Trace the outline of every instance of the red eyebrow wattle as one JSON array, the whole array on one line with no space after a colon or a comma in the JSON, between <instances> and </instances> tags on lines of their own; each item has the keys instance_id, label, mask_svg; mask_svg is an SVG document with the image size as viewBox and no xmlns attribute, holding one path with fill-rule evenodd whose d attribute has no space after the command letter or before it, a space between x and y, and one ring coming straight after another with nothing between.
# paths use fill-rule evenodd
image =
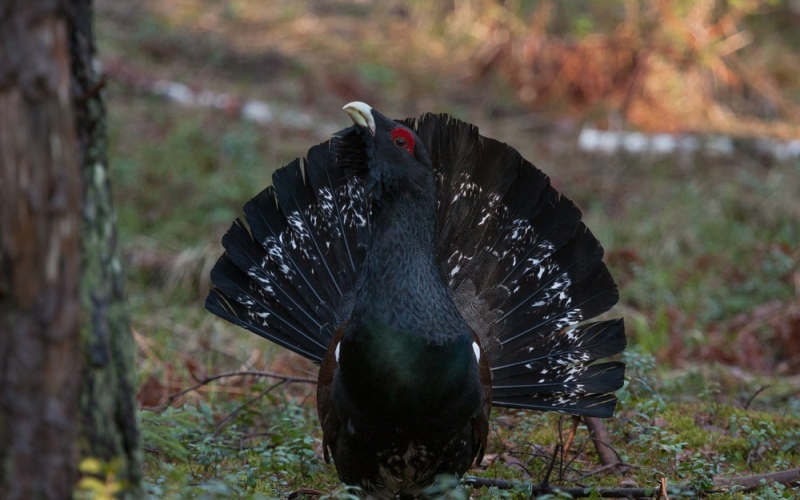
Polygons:
<instances>
[{"instance_id":1,"label":"red eyebrow wattle","mask_svg":"<svg viewBox=\"0 0 800 500\"><path fill-rule=\"evenodd\" d=\"M399 138L403 138L406 142L405 149L409 151L412 154L414 154L415 141L413 136L410 131L402 127L398 127L391 131L391 137L393 141Z\"/></svg>"}]
</instances>

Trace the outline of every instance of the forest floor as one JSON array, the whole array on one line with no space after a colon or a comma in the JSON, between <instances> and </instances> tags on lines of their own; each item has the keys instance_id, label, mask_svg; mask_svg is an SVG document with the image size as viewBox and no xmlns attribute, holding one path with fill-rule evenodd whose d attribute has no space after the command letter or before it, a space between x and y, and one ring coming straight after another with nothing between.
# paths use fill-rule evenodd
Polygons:
<instances>
[{"instance_id":1,"label":"forest floor","mask_svg":"<svg viewBox=\"0 0 800 500\"><path fill-rule=\"evenodd\" d=\"M173 2L100 0L95 11L101 61L109 76L105 95L109 112L111 168L134 334L139 347L140 405L145 444L147 489L151 498L280 498L302 487L345 498L332 465L323 462L314 396L315 365L208 314L203 307L210 270L222 250L220 240L242 205L270 182L271 173L349 123L340 106L361 99L391 117L417 116L426 111L447 112L478 125L482 134L508 143L550 176L554 186L581 207L585 221L605 247L607 263L620 288L621 301L607 316L625 318L630 346L623 357L629 367L616 416L606 422L613 447L625 465L622 474L601 467L584 425L566 453L555 453L572 424L570 418L533 412L494 410L487 459L468 475L521 481L512 489L467 486L446 495L482 498L528 498L528 485L544 480L561 487L654 487L665 477L669 487L720 490L713 480L800 468L800 176L800 161L780 161L747 147L737 147L729 154L589 154L577 148L582 121L573 115L534 112L524 106L500 74L472 72L468 53L449 46L447 38L419 25L398 1L380 9L370 2L183 1ZM180 105L180 96L164 97L165 82L181 82L190 92L212 91L231 99L219 107ZM716 492L712 498L796 498L797 492L775 483L754 493ZM279 373L283 378L232 376L208 382L210 376L238 371ZM257 99L269 108L244 120L241 103Z\"/></svg>"}]
</instances>

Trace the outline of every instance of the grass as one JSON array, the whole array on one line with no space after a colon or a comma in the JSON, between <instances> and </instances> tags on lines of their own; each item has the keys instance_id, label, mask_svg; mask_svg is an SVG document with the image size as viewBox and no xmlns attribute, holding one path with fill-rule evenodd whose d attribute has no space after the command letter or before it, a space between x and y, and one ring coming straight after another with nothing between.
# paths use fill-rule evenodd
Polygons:
<instances>
[{"instance_id":1,"label":"grass","mask_svg":"<svg viewBox=\"0 0 800 500\"><path fill-rule=\"evenodd\" d=\"M789 354L800 332L795 311L800 285L800 163L778 163L739 149L735 157L605 157L577 152L574 119L529 114L518 102L513 89L497 73L476 79L467 69L469 44L450 48L445 25L418 21L423 4L339 2L258 3L244 0L222 4L195 0L171 3L97 2L99 47L106 62L125 65L131 72L268 101L279 108L306 111L318 120L347 126L339 107L350 99L364 99L391 116L408 116L431 110L448 112L479 125L484 134L506 141L550 175L555 186L582 207L587 224L606 247L606 260L621 289L621 302L609 315L625 317L632 346L625 355L629 376L616 417L607 422L614 446L631 468L624 479L645 487L666 476L670 483L706 484L709 477L743 475L800 467L800 365ZM276 124L262 128L221 112L182 108L112 80L107 88L112 164L121 249L126 263L128 295L139 352L141 418L147 453L146 477L151 498L275 498L301 487L321 489L336 498L346 498L332 467L322 461L313 387L302 384L272 386L275 380L231 378L209 384L166 405L167 397L212 374L245 369L270 370L296 376L315 377L315 366L203 311L211 267L221 251L220 238L247 200L268 184L271 172L326 138L318 133ZM499 478L541 480L565 423L558 415L494 410L489 453L495 460L475 474ZM598 464L584 428L556 473L561 482L617 487L623 479L610 473L583 477ZM517 490L466 489L472 497L505 499L527 497L523 487ZM792 493L777 487L760 492L758 498L791 498ZM741 494L720 494L714 498L757 498ZM579 18L574 30L588 29Z\"/></svg>"},{"instance_id":2,"label":"grass","mask_svg":"<svg viewBox=\"0 0 800 500\"><path fill-rule=\"evenodd\" d=\"M304 402L312 389L299 390L291 397L269 390L269 384L249 384L250 393L267 393L258 404L245 407L231 421L222 421L241 402L227 398L214 402L206 401L142 413L144 437L148 447L148 487L153 498L275 498L302 486L337 492L338 484L332 467L321 462L317 424L312 406ZM620 393L620 407L616 418L608 422L620 458L636 467L627 474L628 480L643 487L663 476L675 483L708 488L713 477L720 475L730 477L800 467L800 429L792 413L798 410L797 400L789 404L767 395L770 411L759 411L720 399L720 392L705 378L704 389L687 398L686 389L697 384L698 374L689 370L678 377L663 377L657 374L655 359L636 348L627 353L630 381ZM550 462L554 444L560 442L559 429L567 425L558 415L496 410L489 442L494 459L485 470L472 472L489 478L541 480ZM596 486L616 486L620 479L614 475L582 478L597 467L594 452L583 429L556 474L562 484L578 481ZM475 490L479 498L514 495L510 492ZM737 494L722 494L714 498L748 498Z\"/></svg>"}]
</instances>

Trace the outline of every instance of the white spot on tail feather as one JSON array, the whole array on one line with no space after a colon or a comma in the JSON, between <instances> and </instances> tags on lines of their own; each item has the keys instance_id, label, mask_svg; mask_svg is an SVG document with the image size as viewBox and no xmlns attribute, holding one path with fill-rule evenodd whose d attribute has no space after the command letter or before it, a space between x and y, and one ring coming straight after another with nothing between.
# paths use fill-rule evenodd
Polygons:
<instances>
[{"instance_id":1,"label":"white spot on tail feather","mask_svg":"<svg viewBox=\"0 0 800 500\"><path fill-rule=\"evenodd\" d=\"M477 342L472 342L472 346L476 359L477 362L480 362L480 347Z\"/></svg>"}]
</instances>

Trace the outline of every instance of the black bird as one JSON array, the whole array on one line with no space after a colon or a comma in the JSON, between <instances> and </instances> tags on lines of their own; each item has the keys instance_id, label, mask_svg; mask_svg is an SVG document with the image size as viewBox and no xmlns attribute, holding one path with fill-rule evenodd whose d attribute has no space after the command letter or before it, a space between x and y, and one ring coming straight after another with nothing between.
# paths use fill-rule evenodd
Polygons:
<instances>
[{"instance_id":1,"label":"black bird","mask_svg":"<svg viewBox=\"0 0 800 500\"><path fill-rule=\"evenodd\" d=\"M612 308L618 298L616 286L602 260L603 248L581 221L579 208L552 188L547 177L508 145L479 135L477 127L443 115L426 114L416 120L392 121L362 102L344 106L355 124L273 174L273 184L244 205L249 230L237 219L222 240L225 252L210 273L214 286L206 301L207 310L321 364L317 392L326 462L332 457L342 482L361 487L364 494L383 499L416 497L441 474L461 476L486 450L491 405L600 417L611 417L617 400L613 393L623 385L624 365L618 362L592 363L623 351L626 341L622 320L582 323Z\"/></svg>"}]
</instances>

